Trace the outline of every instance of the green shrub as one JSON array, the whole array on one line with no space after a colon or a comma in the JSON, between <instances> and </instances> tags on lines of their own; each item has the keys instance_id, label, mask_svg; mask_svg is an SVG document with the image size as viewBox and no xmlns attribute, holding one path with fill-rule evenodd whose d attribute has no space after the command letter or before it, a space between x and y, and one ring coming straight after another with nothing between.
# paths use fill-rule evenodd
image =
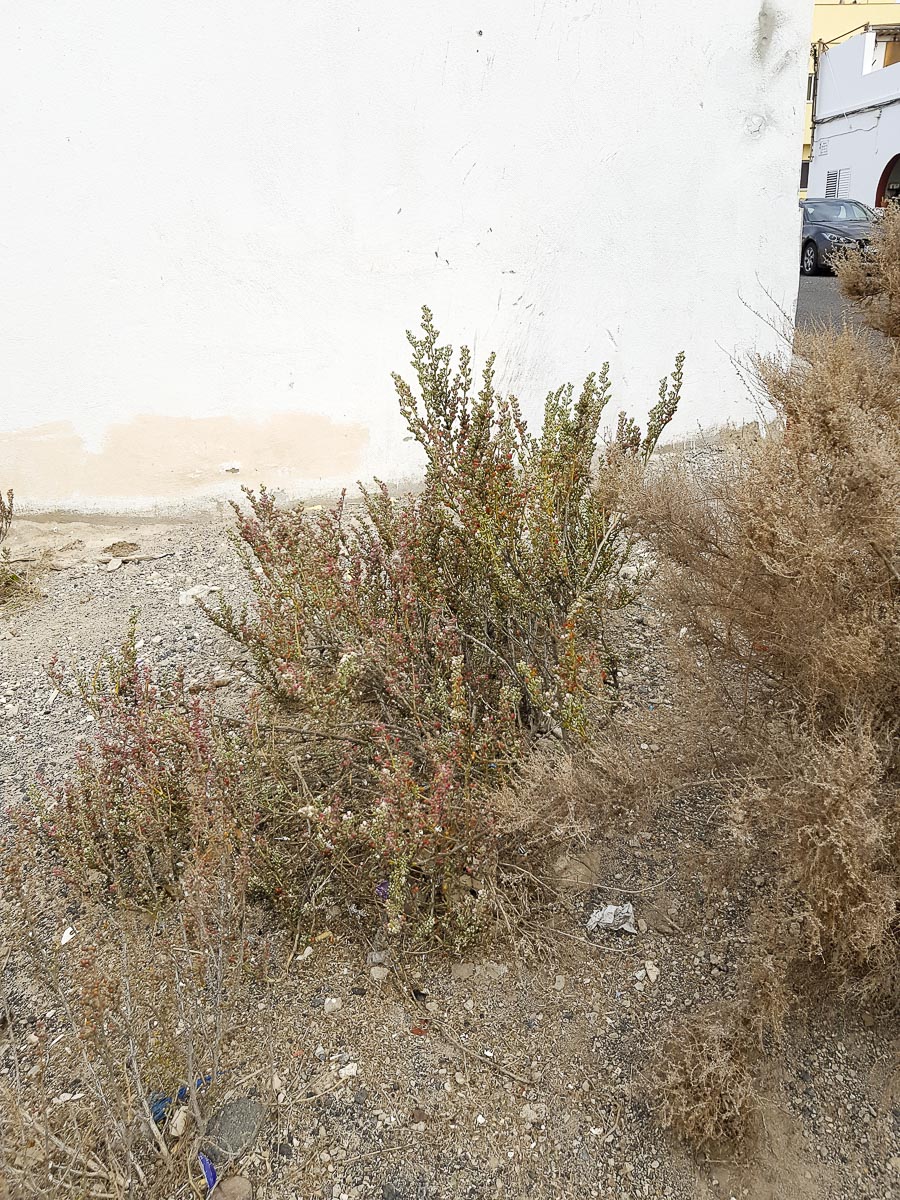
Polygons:
<instances>
[{"instance_id":1,"label":"green shrub","mask_svg":"<svg viewBox=\"0 0 900 1200\"><path fill-rule=\"evenodd\" d=\"M10 489L5 497L0 492L0 545L4 541L9 531L11 525L13 513L13 493Z\"/></svg>"},{"instance_id":2,"label":"green shrub","mask_svg":"<svg viewBox=\"0 0 900 1200\"><path fill-rule=\"evenodd\" d=\"M96 722L67 782L53 792L45 826L80 887L142 905L182 894L183 877L213 835L247 858L249 888L271 900L294 927L311 931L322 908L349 901L405 935L463 941L490 913L499 857L509 843L490 799L536 746L579 744L614 703L617 662L608 617L631 599L634 585L622 578L633 549L622 511L622 491L644 467L679 401L682 361L662 386L645 435L623 415L612 443L601 448L599 426L610 396L606 369L589 377L578 395L567 385L547 396L540 436L529 433L516 401L495 391L491 357L476 393L468 351L461 351L456 372L426 309L421 339L409 334L420 395L395 378L402 414L426 461L420 491L395 499L382 483L361 492L361 505L320 511L278 506L267 491L247 494L249 508L237 510L236 542L254 592L254 605L238 613L224 603L209 615L251 655L262 690L242 715L226 717L186 691L182 678L162 680L137 658L133 626L124 647L78 687Z\"/></svg>"},{"instance_id":3,"label":"green shrub","mask_svg":"<svg viewBox=\"0 0 900 1200\"><path fill-rule=\"evenodd\" d=\"M250 653L260 682L280 709L279 743L293 753L300 786L277 794L285 808L270 815L289 845L306 845L310 826L334 871L358 897L385 899L392 927L431 932L452 911L457 934L477 923L483 881L492 871L497 847L488 795L540 738L580 739L607 704L617 665L606 618L632 598L621 574L633 551L620 506L623 481L644 467L680 399L682 359L651 413L646 436L630 421L620 417L616 440L601 454L600 423L610 397L607 369L587 378L578 396L568 384L546 397L541 435L530 434L516 400L496 392L492 355L476 391L469 352L461 350L456 370L426 308L421 337L409 334L419 395L399 376L394 377L402 414L426 461L421 491L395 499L383 483L361 491L361 505L318 512L276 505L269 492L247 493L248 511L236 507L239 548L255 597L252 609L237 613L224 602L211 617Z\"/></svg>"}]
</instances>

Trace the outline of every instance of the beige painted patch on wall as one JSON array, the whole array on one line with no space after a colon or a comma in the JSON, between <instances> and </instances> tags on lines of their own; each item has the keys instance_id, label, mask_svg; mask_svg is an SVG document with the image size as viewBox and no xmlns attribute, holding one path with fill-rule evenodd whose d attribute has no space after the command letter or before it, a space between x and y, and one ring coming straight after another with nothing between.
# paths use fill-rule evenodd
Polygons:
<instances>
[{"instance_id":1,"label":"beige painted patch on wall","mask_svg":"<svg viewBox=\"0 0 900 1200\"><path fill-rule=\"evenodd\" d=\"M359 475L369 433L363 425L337 422L316 414L277 414L263 421L226 417L139 416L109 427L98 452L90 451L70 423L60 422L0 434L0 452L4 486L12 486L30 511L74 507L131 511L160 506L181 507L199 499L237 495L241 484L256 486L261 482L299 496L352 481Z\"/></svg>"}]
</instances>

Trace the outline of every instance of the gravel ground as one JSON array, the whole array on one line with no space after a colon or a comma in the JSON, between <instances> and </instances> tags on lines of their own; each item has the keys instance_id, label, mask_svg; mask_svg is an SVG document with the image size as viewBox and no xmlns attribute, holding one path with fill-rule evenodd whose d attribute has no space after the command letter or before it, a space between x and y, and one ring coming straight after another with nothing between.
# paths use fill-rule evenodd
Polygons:
<instances>
[{"instance_id":1,"label":"gravel ground","mask_svg":"<svg viewBox=\"0 0 900 1200\"><path fill-rule=\"evenodd\" d=\"M306 960L295 959L279 991L260 996L256 1026L261 1060L279 1076L269 1121L240 1168L255 1181L258 1200L318 1197L406 1200L495 1196L790 1200L885 1200L900 1196L900 1089L896 1035L868 1011L821 1012L793 1034L772 1069L772 1084L764 1100L765 1130L755 1157L743 1164L698 1161L659 1130L647 1105L647 1085L659 1068L652 1049L672 1017L732 995L751 881L722 874L724 832L714 805L700 797L656 812L621 810L605 843L581 863L586 884L566 897L547 932L548 951L516 959L490 948L462 963L431 956L398 961L360 940L323 940ZM0 617L0 782L6 803L24 796L37 771L57 775L88 726L75 703L55 693L43 669L51 655L87 668L124 633L130 609L138 609L143 652L159 662L184 665L192 680L228 679L227 695L239 704L245 686L228 642L181 593L202 584L239 599L242 585L222 524L21 523L10 546L15 558L43 557L34 598ZM665 704L653 654L659 617L636 610L629 638L634 657L624 686L634 711ZM596 903L633 900L639 934L585 934L585 919Z\"/></svg>"}]
</instances>

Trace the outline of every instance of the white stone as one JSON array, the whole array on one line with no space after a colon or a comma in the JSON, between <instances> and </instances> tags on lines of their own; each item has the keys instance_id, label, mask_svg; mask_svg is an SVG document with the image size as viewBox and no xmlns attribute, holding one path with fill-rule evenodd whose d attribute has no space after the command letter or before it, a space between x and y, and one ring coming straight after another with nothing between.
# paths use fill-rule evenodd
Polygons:
<instances>
[{"instance_id":1,"label":"white stone","mask_svg":"<svg viewBox=\"0 0 900 1200\"><path fill-rule=\"evenodd\" d=\"M179 592L179 605L183 607L188 607L193 605L199 600L206 600L210 595L219 590L215 586L199 584L187 589L184 589Z\"/></svg>"}]
</instances>

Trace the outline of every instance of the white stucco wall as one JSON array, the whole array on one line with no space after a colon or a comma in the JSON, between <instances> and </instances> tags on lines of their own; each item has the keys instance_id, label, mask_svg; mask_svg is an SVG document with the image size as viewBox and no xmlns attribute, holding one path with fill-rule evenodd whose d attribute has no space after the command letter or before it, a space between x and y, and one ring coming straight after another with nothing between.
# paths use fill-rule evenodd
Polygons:
<instances>
[{"instance_id":1,"label":"white stucco wall","mask_svg":"<svg viewBox=\"0 0 900 1200\"><path fill-rule=\"evenodd\" d=\"M675 5L669 0L400 0L385 6L366 0L134 0L25 0L0 7L0 159L4 180L0 202L0 475L30 507L124 508L195 500L260 480L304 494L373 473L398 480L415 465L396 412L389 372L408 363L404 332L427 302L448 338L498 350L505 380L531 413L549 388L611 360L619 403L645 410L679 349L688 351L687 398L679 428L743 419L752 411L730 357L776 344L766 318L795 302L799 232L796 198L811 0L734 0Z\"/></svg>"},{"instance_id":2,"label":"white stucco wall","mask_svg":"<svg viewBox=\"0 0 900 1200\"><path fill-rule=\"evenodd\" d=\"M808 196L825 196L828 172L849 171L847 186L850 197L872 206L876 203L878 186L885 169L900 151L900 63L883 68L884 43L878 43L874 29L830 48L821 56L816 106L816 127L809 178Z\"/></svg>"}]
</instances>

